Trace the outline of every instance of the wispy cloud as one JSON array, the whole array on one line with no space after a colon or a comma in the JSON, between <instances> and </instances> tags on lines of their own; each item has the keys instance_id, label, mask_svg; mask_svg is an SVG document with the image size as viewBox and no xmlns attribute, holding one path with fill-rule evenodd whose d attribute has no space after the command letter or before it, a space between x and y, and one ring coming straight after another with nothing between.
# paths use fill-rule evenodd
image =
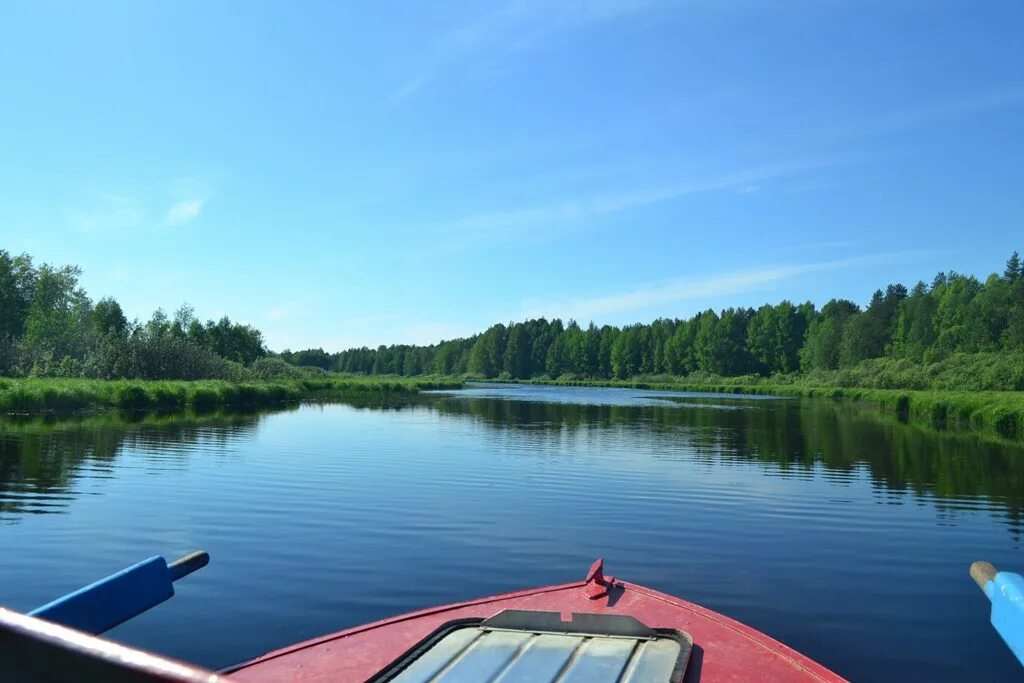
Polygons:
<instances>
[{"instance_id":1,"label":"wispy cloud","mask_svg":"<svg viewBox=\"0 0 1024 683\"><path fill-rule=\"evenodd\" d=\"M189 222L197 218L201 213L205 204L205 200L195 198L175 202L165 213L163 224L167 226L178 226Z\"/></svg>"},{"instance_id":2,"label":"wispy cloud","mask_svg":"<svg viewBox=\"0 0 1024 683\"><path fill-rule=\"evenodd\" d=\"M80 205L69 212L71 225L80 232L87 233L121 232L134 229L151 230L182 225L197 219L205 209L211 191L199 178L189 177L170 182L164 188L156 187L96 191L91 189L81 200Z\"/></svg>"},{"instance_id":3,"label":"wispy cloud","mask_svg":"<svg viewBox=\"0 0 1024 683\"><path fill-rule=\"evenodd\" d=\"M936 124L1007 108L1024 106L1024 86L1011 86L998 89L964 93L926 102L901 110L881 115L873 119L845 124L827 129L827 134L843 137L859 137L884 134Z\"/></svg>"},{"instance_id":4,"label":"wispy cloud","mask_svg":"<svg viewBox=\"0 0 1024 683\"><path fill-rule=\"evenodd\" d=\"M143 224L144 212L140 201L132 196L109 194L102 194L95 197L88 207L77 212L74 217L74 224L79 231L87 233L96 233L135 228Z\"/></svg>"},{"instance_id":5,"label":"wispy cloud","mask_svg":"<svg viewBox=\"0 0 1024 683\"><path fill-rule=\"evenodd\" d=\"M393 92L391 97L392 101L399 101L411 97L420 91L429 81L431 77L429 73L424 73L407 81L401 85Z\"/></svg>"},{"instance_id":6,"label":"wispy cloud","mask_svg":"<svg viewBox=\"0 0 1024 683\"><path fill-rule=\"evenodd\" d=\"M523 303L523 316L530 318L542 316L584 321L603 319L621 313L645 310L687 301L696 302L755 290L805 274L887 263L901 263L917 259L927 253L922 251L902 251L811 263L770 266L755 269L676 279L639 286L623 292L584 298L571 298L560 301L548 301L528 300Z\"/></svg>"},{"instance_id":7,"label":"wispy cloud","mask_svg":"<svg viewBox=\"0 0 1024 683\"><path fill-rule=\"evenodd\" d=\"M446 69L455 68L461 63L473 58L474 64L483 65L491 74L500 71L496 63L504 56L538 47L554 37L595 24L620 18L628 14L638 13L666 3L662 0L572 0L552 3L548 0L512 0L476 20L439 37L426 61L427 69L399 86L392 94L393 101L405 99L419 92Z\"/></svg>"},{"instance_id":8,"label":"wispy cloud","mask_svg":"<svg viewBox=\"0 0 1024 683\"><path fill-rule=\"evenodd\" d=\"M547 235L552 228L565 229L586 221L682 199L688 196L719 191L749 192L752 185L757 185L759 191L768 181L830 164L803 162L761 167L717 176L683 179L619 191L613 191L582 198L568 199L543 205L474 214L454 220L444 228L452 237L441 240L430 247L430 253L446 252L488 246L497 241L522 238L529 232L544 229Z\"/></svg>"}]
</instances>

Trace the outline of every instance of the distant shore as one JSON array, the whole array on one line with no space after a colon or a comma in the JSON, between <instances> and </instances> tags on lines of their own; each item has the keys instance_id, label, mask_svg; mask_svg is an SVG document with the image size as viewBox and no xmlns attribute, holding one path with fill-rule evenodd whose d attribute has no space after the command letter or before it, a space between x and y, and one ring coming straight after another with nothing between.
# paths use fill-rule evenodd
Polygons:
<instances>
[{"instance_id":1,"label":"distant shore","mask_svg":"<svg viewBox=\"0 0 1024 683\"><path fill-rule=\"evenodd\" d=\"M905 421L919 421L938 428L951 427L976 431L1015 441L1024 441L1024 392L878 389L824 386L795 382L791 384L768 383L745 383L724 379L719 383L698 383L650 378L630 380L578 380L541 378L528 380L506 379L486 379L477 381L565 386L614 387L711 393L795 396L860 401L874 404L881 410Z\"/></svg>"},{"instance_id":2,"label":"distant shore","mask_svg":"<svg viewBox=\"0 0 1024 683\"><path fill-rule=\"evenodd\" d=\"M950 428L969 430L1013 441L1024 442L1024 392L884 389L818 385L797 377L788 382L722 378L715 381L694 381L668 376L641 377L627 380L482 378L469 376L355 376L339 375L319 378L235 382L219 380L103 380L60 378L0 378L0 413L24 415L99 410L205 410L259 407L308 400L384 400L412 396L423 390L464 388L466 381L584 387L611 387L711 393L771 395L858 401L875 405L878 409L901 420L920 422L939 429Z\"/></svg>"}]
</instances>

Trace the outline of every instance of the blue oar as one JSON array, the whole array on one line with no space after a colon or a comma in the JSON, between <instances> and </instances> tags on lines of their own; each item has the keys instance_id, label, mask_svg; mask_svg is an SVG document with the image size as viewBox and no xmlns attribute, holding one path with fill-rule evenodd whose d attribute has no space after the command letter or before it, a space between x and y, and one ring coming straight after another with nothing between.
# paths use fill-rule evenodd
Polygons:
<instances>
[{"instance_id":1,"label":"blue oar","mask_svg":"<svg viewBox=\"0 0 1024 683\"><path fill-rule=\"evenodd\" d=\"M970 566L970 574L992 603L991 616L991 623L1021 663L1024 664L1024 578L1019 574L997 570L992 564L982 561L977 561Z\"/></svg>"},{"instance_id":2,"label":"blue oar","mask_svg":"<svg viewBox=\"0 0 1024 683\"><path fill-rule=\"evenodd\" d=\"M100 634L140 614L172 597L174 593L173 582L207 565L210 557L205 551L197 551L168 564L163 557L157 556L144 561L75 591L32 611L30 615L89 633Z\"/></svg>"}]
</instances>

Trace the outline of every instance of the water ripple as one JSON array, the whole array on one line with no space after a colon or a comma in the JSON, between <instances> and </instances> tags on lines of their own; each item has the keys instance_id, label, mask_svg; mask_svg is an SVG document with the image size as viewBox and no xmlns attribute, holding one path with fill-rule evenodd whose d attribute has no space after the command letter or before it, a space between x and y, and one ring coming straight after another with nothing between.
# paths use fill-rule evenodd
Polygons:
<instances>
[{"instance_id":1,"label":"water ripple","mask_svg":"<svg viewBox=\"0 0 1024 683\"><path fill-rule=\"evenodd\" d=\"M611 572L718 608L807 651L856 681L916 678L925 660L933 680L956 680L966 666L995 675L1010 672L1002 647L982 625L984 608L964 570L974 558L1019 566L1024 502L1024 454L1005 446L925 431L831 404L758 398L678 396L669 392L514 387L437 394L402 409L374 410L324 404L278 414L64 425L0 424L0 548L6 551L0 567L0 601L24 610L155 552L172 557L202 546L212 553L212 565L183 583L176 598L149 616L118 628L115 637L212 666L222 666L298 639L407 610L511 589L578 579L595 556L606 556Z\"/></svg>"}]
</instances>

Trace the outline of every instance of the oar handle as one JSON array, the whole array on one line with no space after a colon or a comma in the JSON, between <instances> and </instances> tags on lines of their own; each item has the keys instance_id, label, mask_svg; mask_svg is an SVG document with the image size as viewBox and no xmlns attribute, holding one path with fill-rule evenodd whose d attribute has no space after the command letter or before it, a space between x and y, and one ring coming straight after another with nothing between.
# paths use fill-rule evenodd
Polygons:
<instances>
[{"instance_id":1,"label":"oar handle","mask_svg":"<svg viewBox=\"0 0 1024 683\"><path fill-rule=\"evenodd\" d=\"M982 591L986 591L986 584L990 581L994 579L997 573L997 569L991 563L984 561L974 561L970 567L970 575Z\"/></svg>"},{"instance_id":2,"label":"oar handle","mask_svg":"<svg viewBox=\"0 0 1024 683\"><path fill-rule=\"evenodd\" d=\"M209 555L206 551L197 551L182 557L167 565L172 581L176 581L208 565L210 560Z\"/></svg>"}]
</instances>

